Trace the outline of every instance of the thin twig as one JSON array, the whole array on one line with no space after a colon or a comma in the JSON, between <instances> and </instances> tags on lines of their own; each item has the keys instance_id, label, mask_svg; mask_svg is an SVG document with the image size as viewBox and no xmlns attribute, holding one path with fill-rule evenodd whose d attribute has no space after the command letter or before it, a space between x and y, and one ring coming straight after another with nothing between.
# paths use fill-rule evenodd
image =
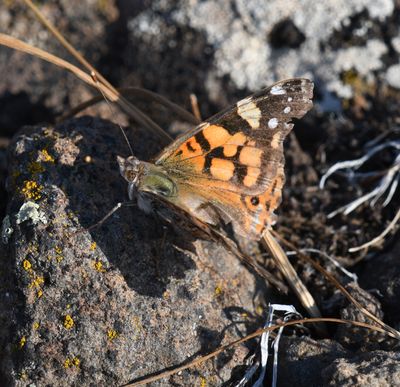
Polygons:
<instances>
[{"instance_id":1,"label":"thin twig","mask_svg":"<svg viewBox=\"0 0 400 387\"><path fill-rule=\"evenodd\" d=\"M399 209L396 214L395 216L386 229L379 235L373 239L357 247L349 248L348 251L352 253L366 248L376 244L383 240L386 235L392 230L400 219L400 209Z\"/></svg>"},{"instance_id":2,"label":"thin twig","mask_svg":"<svg viewBox=\"0 0 400 387\"><path fill-rule=\"evenodd\" d=\"M317 270L335 286L353 305L357 307L357 309L384 329L400 339L400 332L391 327L374 315L363 306L343 287L338 280L318 263L308 256L297 249L293 244L281 236L273 230L270 231L274 236L284 244L290 249L296 251L299 257L305 261L309 263Z\"/></svg>"},{"instance_id":3,"label":"thin twig","mask_svg":"<svg viewBox=\"0 0 400 387\"><path fill-rule=\"evenodd\" d=\"M197 96L194 94L190 94L190 98L192 109L192 111L195 117L200 121L202 120L200 110L199 108Z\"/></svg>"},{"instance_id":4,"label":"thin twig","mask_svg":"<svg viewBox=\"0 0 400 387\"><path fill-rule=\"evenodd\" d=\"M156 134L163 137L164 142L170 141L171 137L167 134L153 121L139 109L132 105L119 94L118 91L109 88L100 83L96 84L93 80L93 77L67 61L45 51L30 45L8 35L0 33L0 44L26 53L32 55L56 65L72 73L87 84L95 89L101 88L102 91L106 96L110 100L117 103L125 113L126 113L141 125L151 130Z\"/></svg>"},{"instance_id":5,"label":"thin twig","mask_svg":"<svg viewBox=\"0 0 400 387\"><path fill-rule=\"evenodd\" d=\"M300 249L301 252L308 253L314 253L318 254L327 259L335 266L347 276L357 283L358 282L358 278L356 274L349 271L339 263L336 259L332 257L328 254L327 253L317 249L311 248L303 248L305 249ZM297 255L297 251L289 251L285 253L288 255Z\"/></svg>"},{"instance_id":6,"label":"thin twig","mask_svg":"<svg viewBox=\"0 0 400 387\"><path fill-rule=\"evenodd\" d=\"M118 92L125 96L129 96L150 99L155 101L169 109L173 111L178 115L184 120L197 126L200 122L196 117L178 105L170 101L164 97L158 94L142 88L132 87L126 87L124 88L117 88ZM100 96L96 96L80 104L61 116L58 120L63 121L69 118L74 116L83 110L100 102L102 102L105 100Z\"/></svg>"}]
</instances>

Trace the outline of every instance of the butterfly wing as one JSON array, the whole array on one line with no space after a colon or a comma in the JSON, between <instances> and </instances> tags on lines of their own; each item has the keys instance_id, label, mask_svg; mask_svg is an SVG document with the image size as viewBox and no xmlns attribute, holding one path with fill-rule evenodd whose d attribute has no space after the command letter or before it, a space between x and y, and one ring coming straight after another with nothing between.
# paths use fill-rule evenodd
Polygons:
<instances>
[{"instance_id":1,"label":"butterfly wing","mask_svg":"<svg viewBox=\"0 0 400 387\"><path fill-rule=\"evenodd\" d=\"M307 79L296 78L279 82L243 100L199 125L188 133L180 137L164 150L155 161L155 165L160 165L175 182L178 188L178 195L173 199L174 203L202 221L211 224L215 224L222 220L231 222L236 233L258 240L266 227L275 221L273 211L280 205L282 187L284 183L284 166L283 141L293 126L292 119L302 117L312 106L313 83Z\"/></svg>"}]
</instances>

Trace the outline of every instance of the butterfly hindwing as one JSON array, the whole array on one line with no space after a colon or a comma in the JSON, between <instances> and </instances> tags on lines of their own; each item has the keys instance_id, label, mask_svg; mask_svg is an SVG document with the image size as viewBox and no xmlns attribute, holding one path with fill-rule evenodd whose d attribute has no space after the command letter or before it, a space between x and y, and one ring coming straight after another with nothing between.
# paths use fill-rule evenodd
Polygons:
<instances>
[{"instance_id":1,"label":"butterfly hindwing","mask_svg":"<svg viewBox=\"0 0 400 387\"><path fill-rule=\"evenodd\" d=\"M247 98L213 117L179 138L164 150L154 164L161 165L178 186L179 193L174 202L193 215L209 223L216 223L216 218L221 217L227 221L231 221L236 232L254 238L259 238L265 226L273 222L273 212L280 203L281 192L284 181L284 170L283 141L294 125L290 122L294 118L301 118L312 106L312 97L313 85L311 81L299 78L282 81Z\"/></svg>"}]
</instances>

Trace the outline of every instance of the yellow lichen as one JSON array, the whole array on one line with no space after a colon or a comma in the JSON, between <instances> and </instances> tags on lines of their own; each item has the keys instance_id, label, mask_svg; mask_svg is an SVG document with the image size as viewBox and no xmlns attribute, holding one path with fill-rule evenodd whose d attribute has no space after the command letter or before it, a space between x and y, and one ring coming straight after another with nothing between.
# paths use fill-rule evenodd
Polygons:
<instances>
[{"instance_id":1,"label":"yellow lichen","mask_svg":"<svg viewBox=\"0 0 400 387\"><path fill-rule=\"evenodd\" d=\"M25 259L23 262L23 267L26 271L30 271L32 267L32 266L29 260Z\"/></svg>"},{"instance_id":2,"label":"yellow lichen","mask_svg":"<svg viewBox=\"0 0 400 387\"><path fill-rule=\"evenodd\" d=\"M23 188L22 187L21 192L27 200L38 200L42 197L41 192L43 190L43 186L39 185L37 182L30 180L26 180L28 181L24 181Z\"/></svg>"},{"instance_id":3,"label":"yellow lichen","mask_svg":"<svg viewBox=\"0 0 400 387\"><path fill-rule=\"evenodd\" d=\"M55 257L58 263L60 263L64 258L64 256L62 254L62 248L58 246L56 246L54 250L55 250L56 255Z\"/></svg>"},{"instance_id":4,"label":"yellow lichen","mask_svg":"<svg viewBox=\"0 0 400 387\"><path fill-rule=\"evenodd\" d=\"M92 242L90 246L90 250L94 251L96 249L97 245L97 243L96 242Z\"/></svg>"},{"instance_id":5,"label":"yellow lichen","mask_svg":"<svg viewBox=\"0 0 400 387\"><path fill-rule=\"evenodd\" d=\"M71 367L72 363L72 362L69 358L66 358L65 362L64 360L64 368L68 368Z\"/></svg>"},{"instance_id":6,"label":"yellow lichen","mask_svg":"<svg viewBox=\"0 0 400 387\"><path fill-rule=\"evenodd\" d=\"M263 307L260 305L259 304L256 308L256 312L258 315L262 315L263 313Z\"/></svg>"},{"instance_id":7,"label":"yellow lichen","mask_svg":"<svg viewBox=\"0 0 400 387\"><path fill-rule=\"evenodd\" d=\"M34 162L30 162L27 167L28 171L33 175L39 174L44 172L45 170L45 169L41 163L36 161L32 161Z\"/></svg>"},{"instance_id":8,"label":"yellow lichen","mask_svg":"<svg viewBox=\"0 0 400 387\"><path fill-rule=\"evenodd\" d=\"M34 331L35 330L39 329L40 325L40 323L38 322L34 322L32 328L33 326Z\"/></svg>"},{"instance_id":9,"label":"yellow lichen","mask_svg":"<svg viewBox=\"0 0 400 387\"><path fill-rule=\"evenodd\" d=\"M200 387L205 387L207 386L207 382L206 377L205 379L202 375L200 378Z\"/></svg>"},{"instance_id":10,"label":"yellow lichen","mask_svg":"<svg viewBox=\"0 0 400 387\"><path fill-rule=\"evenodd\" d=\"M67 314L64 319L64 327L67 329L71 329L74 325L74 321L72 317L70 316L72 315Z\"/></svg>"},{"instance_id":11,"label":"yellow lichen","mask_svg":"<svg viewBox=\"0 0 400 387\"><path fill-rule=\"evenodd\" d=\"M115 339L118 335L117 331L113 329L109 329L107 332L108 339L111 341Z\"/></svg>"},{"instance_id":12,"label":"yellow lichen","mask_svg":"<svg viewBox=\"0 0 400 387\"><path fill-rule=\"evenodd\" d=\"M22 348L25 346L26 342L26 337L24 336L22 336L19 342L19 347Z\"/></svg>"},{"instance_id":13,"label":"yellow lichen","mask_svg":"<svg viewBox=\"0 0 400 387\"><path fill-rule=\"evenodd\" d=\"M80 364L80 359L76 356L72 358L66 358L66 360L64 362L64 368L76 367L78 368Z\"/></svg>"},{"instance_id":14,"label":"yellow lichen","mask_svg":"<svg viewBox=\"0 0 400 387\"><path fill-rule=\"evenodd\" d=\"M95 270L97 270L99 272L104 273L106 271L101 261L95 261L93 267L94 265Z\"/></svg>"},{"instance_id":15,"label":"yellow lichen","mask_svg":"<svg viewBox=\"0 0 400 387\"><path fill-rule=\"evenodd\" d=\"M42 297L43 293L42 289L39 289L37 292L37 297L40 298Z\"/></svg>"},{"instance_id":16,"label":"yellow lichen","mask_svg":"<svg viewBox=\"0 0 400 387\"><path fill-rule=\"evenodd\" d=\"M40 151L41 156L43 160L43 161L48 162L54 163L55 159L48 153L47 149L44 149Z\"/></svg>"},{"instance_id":17,"label":"yellow lichen","mask_svg":"<svg viewBox=\"0 0 400 387\"><path fill-rule=\"evenodd\" d=\"M218 285L215 287L214 294L217 296L221 295L223 291L222 287L220 286L222 285Z\"/></svg>"},{"instance_id":18,"label":"yellow lichen","mask_svg":"<svg viewBox=\"0 0 400 387\"><path fill-rule=\"evenodd\" d=\"M34 279L33 277L32 281L29 286L31 288L41 288L41 286L44 282L44 278L41 276L34 276Z\"/></svg>"}]
</instances>

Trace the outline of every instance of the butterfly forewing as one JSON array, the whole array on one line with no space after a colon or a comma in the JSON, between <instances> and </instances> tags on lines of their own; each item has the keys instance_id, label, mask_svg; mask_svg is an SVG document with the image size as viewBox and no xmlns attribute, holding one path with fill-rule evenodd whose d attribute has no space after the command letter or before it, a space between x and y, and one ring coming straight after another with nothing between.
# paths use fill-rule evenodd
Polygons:
<instances>
[{"instance_id":1,"label":"butterfly forewing","mask_svg":"<svg viewBox=\"0 0 400 387\"><path fill-rule=\"evenodd\" d=\"M162 166L168 174L177 184L179 191L175 203L202 220L211 223L207 217L214 220L219 217L232 222L236 232L254 238L259 238L264 228L273 222L273 212L280 203L281 192L284 181L284 171L283 140L293 127L291 120L295 118L301 118L312 106L313 83L306 79L291 79L282 81L247 98L211 118L174 142L162 152L155 163Z\"/></svg>"}]
</instances>

